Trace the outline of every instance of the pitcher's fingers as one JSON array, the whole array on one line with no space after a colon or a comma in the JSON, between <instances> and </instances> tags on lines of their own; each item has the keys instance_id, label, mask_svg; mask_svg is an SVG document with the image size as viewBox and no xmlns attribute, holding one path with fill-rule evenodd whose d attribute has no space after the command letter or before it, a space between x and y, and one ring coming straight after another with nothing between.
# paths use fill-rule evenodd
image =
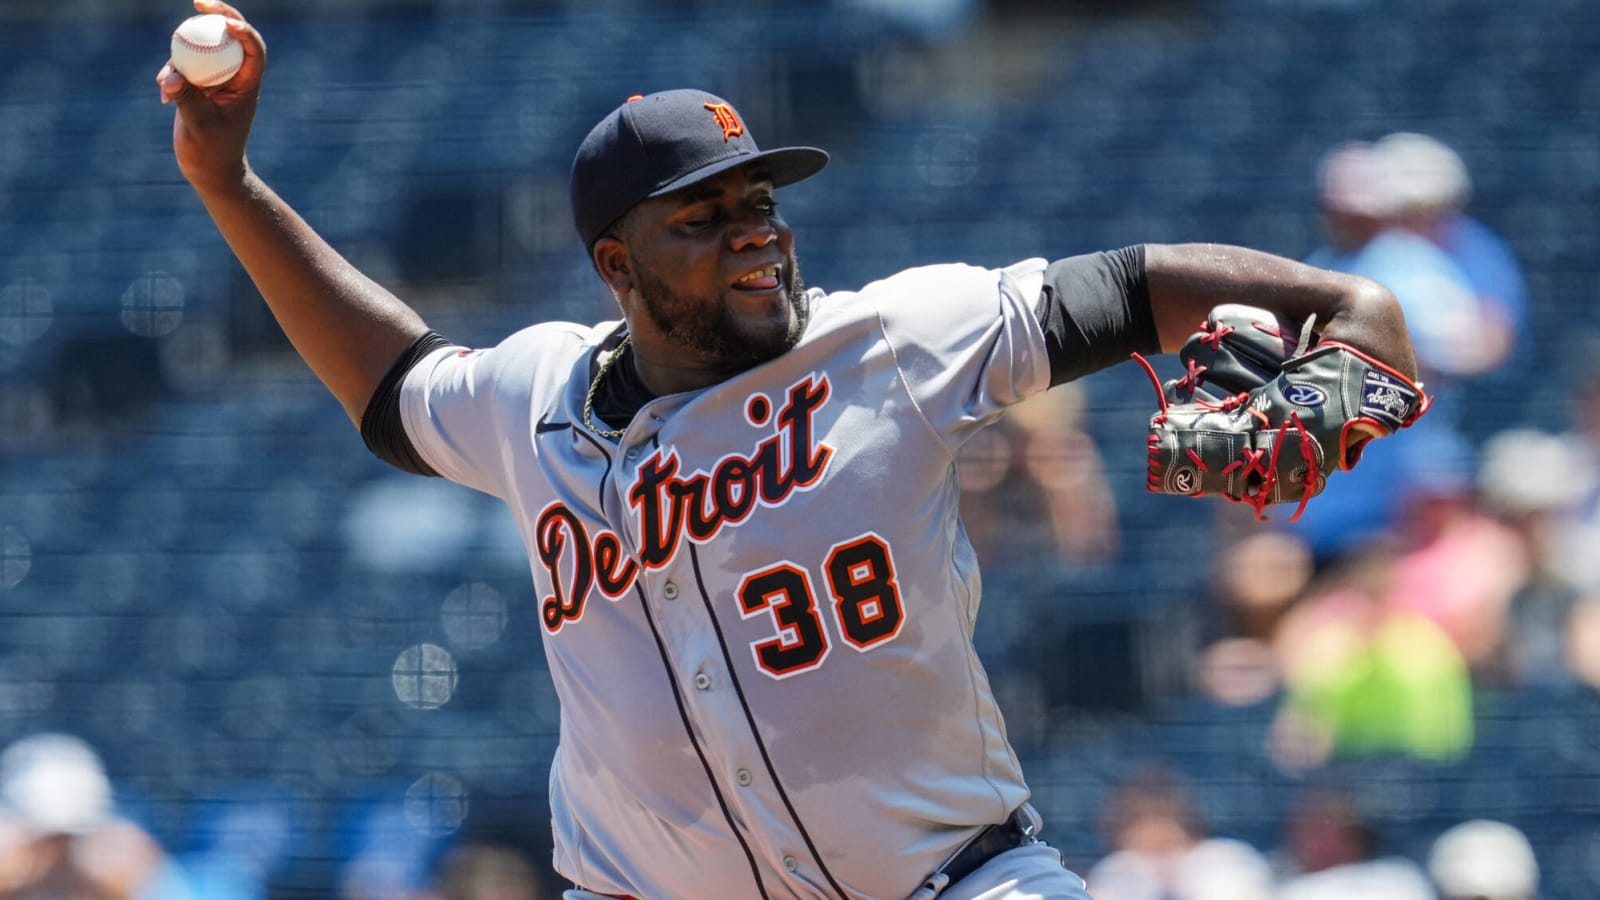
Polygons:
<instances>
[{"instance_id":1,"label":"pitcher's fingers","mask_svg":"<svg viewBox=\"0 0 1600 900\"><path fill-rule=\"evenodd\" d=\"M163 104L173 103L178 100L185 90L193 91L194 89L184 77L168 62L158 76L158 83Z\"/></svg>"},{"instance_id":2,"label":"pitcher's fingers","mask_svg":"<svg viewBox=\"0 0 1600 900\"><path fill-rule=\"evenodd\" d=\"M227 17L227 30L239 41L245 57L240 69L253 69L258 71L264 64L266 49L264 39L254 27L244 20L236 17Z\"/></svg>"},{"instance_id":3,"label":"pitcher's fingers","mask_svg":"<svg viewBox=\"0 0 1600 900\"><path fill-rule=\"evenodd\" d=\"M264 56L265 46L264 40L238 9L231 5L220 0L194 0L194 7L201 12L223 15L228 21L227 25L228 31L241 41L247 56Z\"/></svg>"},{"instance_id":4,"label":"pitcher's fingers","mask_svg":"<svg viewBox=\"0 0 1600 900\"><path fill-rule=\"evenodd\" d=\"M194 5L196 9L206 13L214 13L241 20L245 18L236 8L219 0L194 0Z\"/></svg>"},{"instance_id":5,"label":"pitcher's fingers","mask_svg":"<svg viewBox=\"0 0 1600 900\"><path fill-rule=\"evenodd\" d=\"M191 108L193 101L203 96L202 91L191 83L175 70L171 70L161 83L162 103L174 103L182 110L186 111Z\"/></svg>"}]
</instances>

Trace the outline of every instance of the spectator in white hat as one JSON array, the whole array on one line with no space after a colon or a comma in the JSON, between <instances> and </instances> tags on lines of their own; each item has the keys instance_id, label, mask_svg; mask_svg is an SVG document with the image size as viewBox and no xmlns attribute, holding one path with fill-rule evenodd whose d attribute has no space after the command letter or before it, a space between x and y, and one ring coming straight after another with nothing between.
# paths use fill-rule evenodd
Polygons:
<instances>
[{"instance_id":1,"label":"spectator in white hat","mask_svg":"<svg viewBox=\"0 0 1600 900\"><path fill-rule=\"evenodd\" d=\"M184 877L148 832L114 813L111 785L98 755L83 740L67 734L43 733L21 738L0 753L0 897L9 900L48 900L66 897L75 900L194 900Z\"/></svg>"},{"instance_id":2,"label":"spectator in white hat","mask_svg":"<svg viewBox=\"0 0 1600 900\"><path fill-rule=\"evenodd\" d=\"M1409 195L1404 176L1374 144L1353 141L1338 145L1325 156L1317 171L1318 207L1327 244L1307 257L1308 264L1367 277L1389 288L1401 304L1413 342L1425 389L1436 397L1431 413L1419 421L1415 436L1429 431L1431 446L1449 447L1463 442L1456 423L1463 400L1448 387L1455 380L1481 371L1495 360L1482 349L1483 318L1466 274L1433 241L1399 224ZM1434 460L1418 459L1401 447L1388 446L1369 449L1360 466L1334 480L1319 500L1317 515L1304 517L1289 528L1307 542L1320 564L1347 555L1393 531L1412 494L1432 487L1427 481L1439 467Z\"/></svg>"},{"instance_id":3,"label":"spectator in white hat","mask_svg":"<svg viewBox=\"0 0 1600 900\"><path fill-rule=\"evenodd\" d=\"M1497 367L1530 351L1526 330L1527 290L1522 269L1507 241L1492 228L1465 213L1472 191L1471 177L1462 158L1446 144L1430 136L1412 132L1395 132L1372 144L1372 150L1393 177L1393 222L1422 236L1441 248L1464 274L1474 293L1484 318L1479 341L1493 354L1483 369Z\"/></svg>"},{"instance_id":4,"label":"spectator in white hat","mask_svg":"<svg viewBox=\"0 0 1600 900\"><path fill-rule=\"evenodd\" d=\"M1522 832L1513 826L1500 822L1480 819L1462 823L1444 832L1433 844L1428 863L1429 872L1443 900L1536 900L1539 877L1538 865L1531 845Z\"/></svg>"}]
</instances>

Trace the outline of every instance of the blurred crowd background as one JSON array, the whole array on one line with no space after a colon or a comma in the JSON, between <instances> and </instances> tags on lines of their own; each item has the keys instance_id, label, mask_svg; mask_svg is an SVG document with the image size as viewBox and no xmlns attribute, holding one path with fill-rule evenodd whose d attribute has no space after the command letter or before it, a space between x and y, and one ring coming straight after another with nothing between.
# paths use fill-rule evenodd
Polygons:
<instances>
[{"instance_id":1,"label":"blurred crowd background","mask_svg":"<svg viewBox=\"0 0 1600 900\"><path fill-rule=\"evenodd\" d=\"M1582 900L1600 895L1600 277L1600 6L1589 0L1194 0L1152 2L921 0L264 0L246 7L272 54L250 158L332 243L458 342L486 344L533 320L613 316L569 223L566 176L573 150L589 126L631 93L695 85L732 99L764 144L813 143L834 153L829 171L782 196L810 284L845 289L911 265L953 260L992 265L1148 242L1233 242L1380 279L1403 301L1436 408L1411 433L1375 445L1293 524L1219 504L1145 495L1143 445L1154 396L1136 367L1119 366L1030 402L967 447L960 462L969 529L985 566L987 599L976 635L1053 841L1103 900ZM153 78L186 4L123 0L3 0L0 15L0 747L0 897L525 899L553 896L544 781L558 726L521 544L495 500L386 469L291 352L176 170Z\"/></svg>"}]
</instances>

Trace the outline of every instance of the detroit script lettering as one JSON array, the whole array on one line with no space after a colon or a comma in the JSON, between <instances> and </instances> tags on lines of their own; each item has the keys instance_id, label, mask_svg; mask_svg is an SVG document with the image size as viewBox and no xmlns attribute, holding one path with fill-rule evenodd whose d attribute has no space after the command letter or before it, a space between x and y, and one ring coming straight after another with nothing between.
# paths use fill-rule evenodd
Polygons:
<instances>
[{"instance_id":1,"label":"detroit script lettering","mask_svg":"<svg viewBox=\"0 0 1600 900\"><path fill-rule=\"evenodd\" d=\"M814 415L827 401L831 389L826 376L812 375L790 387L784 404L772 418L764 397L752 397L747 406L749 420L759 428L773 421L776 433L759 442L749 455L731 454L719 460L711 470L680 475L681 463L674 447L661 447L641 464L626 497L637 518L639 545L628 553L619 535L600 529L591 540L583 520L560 500L544 508L535 524L535 556L551 577L552 593L541 601L541 620L552 635L568 623L581 620L588 595L597 587L608 599L619 599L633 586L642 567L654 571L672 563L685 536L695 543L706 543L724 528L745 522L756 506L780 507L795 491L807 489L820 482L835 451L815 437Z\"/></svg>"}]
</instances>

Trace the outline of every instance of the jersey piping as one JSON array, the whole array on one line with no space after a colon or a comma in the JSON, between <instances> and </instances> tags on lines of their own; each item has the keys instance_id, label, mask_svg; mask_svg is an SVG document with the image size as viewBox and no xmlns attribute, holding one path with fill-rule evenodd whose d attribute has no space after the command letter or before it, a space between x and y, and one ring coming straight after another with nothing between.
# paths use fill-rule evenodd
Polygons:
<instances>
[{"instance_id":1,"label":"jersey piping","mask_svg":"<svg viewBox=\"0 0 1600 900\"><path fill-rule=\"evenodd\" d=\"M730 654L720 621L712 605L702 574L697 547L692 542L689 546L691 562L700 596L712 623L718 645L728 669L728 674L753 738L760 753L765 767L785 807L813 858L831 887L842 897L848 896L827 866L793 804L779 777L749 706Z\"/></svg>"},{"instance_id":2,"label":"jersey piping","mask_svg":"<svg viewBox=\"0 0 1600 900\"><path fill-rule=\"evenodd\" d=\"M670 658L641 585L635 584L635 591L661 658L685 732L705 772L709 784L730 831L739 843L751 868L751 872L763 900L771 900L760 875L759 865L741 830L735 822L725 797L715 778L707 757L695 736L677 679L674 675Z\"/></svg>"},{"instance_id":3,"label":"jersey piping","mask_svg":"<svg viewBox=\"0 0 1600 900\"><path fill-rule=\"evenodd\" d=\"M635 584L634 588L663 664L685 734L694 750L730 831L738 842L751 868L751 873L763 900L771 900L760 877L759 865L743 834L735 822L722 791L716 780L704 751L695 735L670 658L641 585ZM575 429L575 433L581 436L598 450L607 460L605 477L600 480L597 501L603 514L605 505L605 492L603 486L609 479L611 467L614 462L613 454L597 440L582 429Z\"/></svg>"},{"instance_id":4,"label":"jersey piping","mask_svg":"<svg viewBox=\"0 0 1600 900\"><path fill-rule=\"evenodd\" d=\"M989 760L989 740L985 737L980 739L980 765L985 783L995 795L997 805L1005 805L1006 801L1002 790L995 780ZM954 604L954 614L959 616L970 634L975 626L976 611L971 607L972 595L964 590L963 602ZM997 717L995 723L1000 734L1003 747L1014 768L1018 766L1019 761L1005 729L1003 716ZM978 668L969 666L967 685L972 697L976 699L982 694L977 677ZM951 556L953 560L959 560L959 554L955 553L953 546L960 539L958 530L951 538ZM965 585L964 579L956 579L957 584ZM969 649L969 655L975 655L975 649ZM981 710L982 704L974 704Z\"/></svg>"}]
</instances>

